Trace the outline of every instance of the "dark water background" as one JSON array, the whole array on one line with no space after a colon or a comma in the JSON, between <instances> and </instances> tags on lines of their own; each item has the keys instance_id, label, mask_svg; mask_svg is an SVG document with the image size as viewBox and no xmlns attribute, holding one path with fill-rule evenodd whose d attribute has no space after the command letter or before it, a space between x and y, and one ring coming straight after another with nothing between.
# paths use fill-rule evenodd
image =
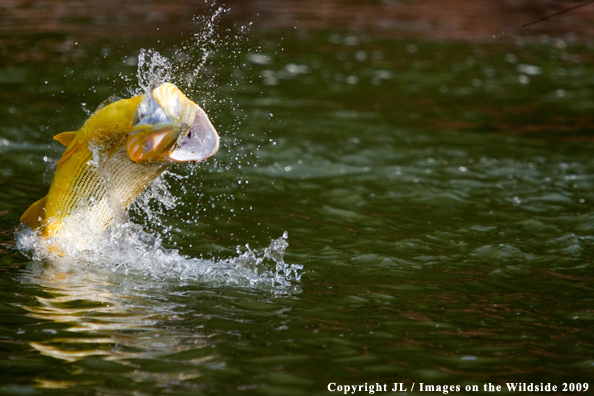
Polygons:
<instances>
[{"instance_id":1,"label":"dark water background","mask_svg":"<svg viewBox=\"0 0 594 396\"><path fill-rule=\"evenodd\" d=\"M327 384L391 383L445 385L469 386L513 382L564 384L594 384L594 315L593 302L594 208L593 111L594 67L593 50L580 22L591 15L584 11L525 34L475 41L478 31L459 28L453 37L430 30L421 38L417 26L435 26L420 17L394 33L361 23L359 29L335 19L298 30L277 3L276 15L248 25L260 2L224 14L215 26L215 41L197 45L191 34L206 27L174 12L146 13L143 22L175 31L169 20L182 21L183 34L110 33L111 19L67 19L35 28L20 27L14 10L59 9L60 1L17 7L4 19L0 65L0 294L0 394L112 395L153 394L230 394L293 395L328 394ZM130 218L163 240L163 247L214 263L227 259L239 267L254 264L239 258L248 244L258 255L286 230L289 236L284 262L303 265L300 278L287 285L252 284L232 269L226 277L179 277L168 273L122 272L118 263L130 254L124 249L110 261L65 263L70 276L62 280L56 263L32 260L15 248L15 229L21 214L47 191L46 168L61 155L62 148L50 140L58 132L77 129L95 107L112 94L126 95L136 86L137 56L141 48L152 48L181 66L200 59L204 47L211 51L204 69L186 92L209 113L223 140L217 159L194 168L178 167L166 179L176 208L153 202L154 217L137 208ZM406 4L392 3L394 15L406 14ZM526 1L527 17L542 17ZM180 258L175 264L191 266L193 261ZM211 16L216 6L195 13ZM180 68L171 71L179 78L188 70ZM347 2L345 9L350 12L360 3ZM256 272L275 265L268 259ZM127 17L112 26L130 26ZM410 2L409 7L421 7L429 2ZM284 2L292 13L299 4Z\"/></svg>"}]
</instances>

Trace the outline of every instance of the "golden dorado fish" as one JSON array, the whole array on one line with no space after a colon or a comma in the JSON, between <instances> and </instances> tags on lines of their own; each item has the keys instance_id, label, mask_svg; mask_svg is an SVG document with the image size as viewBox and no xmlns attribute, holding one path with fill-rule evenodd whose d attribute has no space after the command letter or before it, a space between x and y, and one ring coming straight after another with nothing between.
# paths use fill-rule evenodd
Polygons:
<instances>
[{"instance_id":1,"label":"golden dorado fish","mask_svg":"<svg viewBox=\"0 0 594 396\"><path fill-rule=\"evenodd\" d=\"M66 150L56 165L55 172L47 196L33 204L22 216L20 221L34 229L39 229L43 237L53 237L61 231L65 222L72 214L83 212L101 229L107 229L114 219L122 220L126 209L170 164L203 161L215 154L219 147L219 136L205 112L187 97L174 85L165 83L146 94L127 99L108 101L91 116L78 131L60 133L53 138L66 146Z\"/></svg>"}]
</instances>

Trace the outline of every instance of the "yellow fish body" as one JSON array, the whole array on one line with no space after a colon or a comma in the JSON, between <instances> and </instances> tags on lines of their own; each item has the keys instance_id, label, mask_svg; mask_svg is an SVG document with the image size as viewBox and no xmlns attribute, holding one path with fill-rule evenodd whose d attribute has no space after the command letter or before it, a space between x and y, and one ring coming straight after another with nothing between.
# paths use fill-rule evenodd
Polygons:
<instances>
[{"instance_id":1,"label":"yellow fish body","mask_svg":"<svg viewBox=\"0 0 594 396\"><path fill-rule=\"evenodd\" d=\"M53 237L61 231L66 220L74 213L83 211L99 228L106 229L114 219L122 219L126 208L169 166L174 163L203 161L215 154L219 147L219 136L204 111L172 84L165 83L146 94L127 99L118 100L99 108L78 131L58 134L53 138L68 147L58 162L47 196L33 204L22 216L20 221L34 229L39 229L43 237Z\"/></svg>"}]
</instances>

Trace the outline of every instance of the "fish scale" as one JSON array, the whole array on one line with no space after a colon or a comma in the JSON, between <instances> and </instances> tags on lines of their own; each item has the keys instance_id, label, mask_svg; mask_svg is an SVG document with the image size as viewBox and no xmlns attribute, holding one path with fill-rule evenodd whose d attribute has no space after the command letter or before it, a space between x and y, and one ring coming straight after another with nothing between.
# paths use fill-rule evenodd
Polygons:
<instances>
[{"instance_id":1,"label":"fish scale","mask_svg":"<svg viewBox=\"0 0 594 396\"><path fill-rule=\"evenodd\" d=\"M115 219L122 221L125 210L140 193L157 177L167 168L169 164L152 164L140 165L129 160L124 146L120 146L106 161L98 166L92 163L93 153L89 152L88 156L83 159L83 163L88 164L80 167L73 179L72 187L56 201L56 206L62 207L62 214L71 214L83 210L89 212L91 217L104 228L108 227Z\"/></svg>"}]
</instances>

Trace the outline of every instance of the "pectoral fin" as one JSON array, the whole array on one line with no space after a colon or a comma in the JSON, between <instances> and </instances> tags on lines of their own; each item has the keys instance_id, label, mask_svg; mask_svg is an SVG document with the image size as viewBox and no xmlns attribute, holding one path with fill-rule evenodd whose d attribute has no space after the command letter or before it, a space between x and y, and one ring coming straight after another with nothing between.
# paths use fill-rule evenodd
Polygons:
<instances>
[{"instance_id":1,"label":"pectoral fin","mask_svg":"<svg viewBox=\"0 0 594 396\"><path fill-rule=\"evenodd\" d=\"M178 127L174 124L164 123L160 123L156 125L146 124L140 124L135 127L127 139L127 147L128 157L133 161L138 163L155 162L162 162L165 154L175 145L178 135Z\"/></svg>"},{"instance_id":2,"label":"pectoral fin","mask_svg":"<svg viewBox=\"0 0 594 396\"><path fill-rule=\"evenodd\" d=\"M33 229L39 228L42 224L45 218L45 208L47 197L47 195L41 199L30 206L24 214L20 217L20 222L27 225Z\"/></svg>"},{"instance_id":3,"label":"pectoral fin","mask_svg":"<svg viewBox=\"0 0 594 396\"><path fill-rule=\"evenodd\" d=\"M57 141L67 147L68 147L73 140L77 132L73 131L71 132L64 132L54 136L53 139Z\"/></svg>"}]
</instances>

